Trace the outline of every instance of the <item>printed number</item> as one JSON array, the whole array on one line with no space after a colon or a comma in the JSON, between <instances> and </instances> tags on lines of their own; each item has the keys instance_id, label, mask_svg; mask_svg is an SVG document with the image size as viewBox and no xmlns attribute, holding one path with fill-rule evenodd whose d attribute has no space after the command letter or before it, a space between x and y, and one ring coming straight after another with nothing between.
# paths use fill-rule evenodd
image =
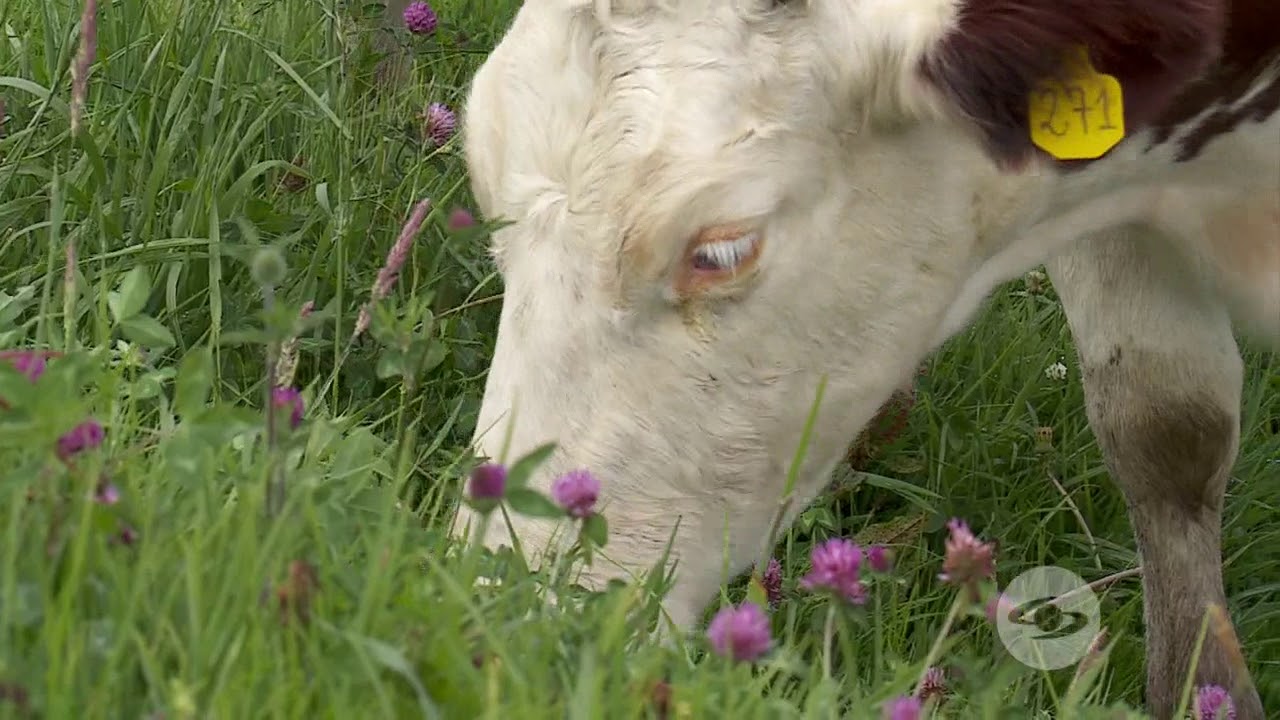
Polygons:
<instances>
[{"instance_id":1,"label":"printed number","mask_svg":"<svg viewBox=\"0 0 1280 720\"><path fill-rule=\"evenodd\" d=\"M1039 94L1042 99L1047 98L1049 102L1049 110L1047 115L1040 125L1041 129L1057 137L1062 137L1067 133L1068 127L1064 126L1060 128L1054 123L1058 108L1058 93L1053 89L1046 88L1039 91Z\"/></svg>"}]
</instances>

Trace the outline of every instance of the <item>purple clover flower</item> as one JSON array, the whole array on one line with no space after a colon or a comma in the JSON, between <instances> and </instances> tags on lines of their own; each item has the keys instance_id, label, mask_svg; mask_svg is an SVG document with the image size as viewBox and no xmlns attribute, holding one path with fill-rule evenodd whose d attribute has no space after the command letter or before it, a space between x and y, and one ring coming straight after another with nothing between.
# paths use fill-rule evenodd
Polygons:
<instances>
[{"instance_id":1,"label":"purple clover flower","mask_svg":"<svg viewBox=\"0 0 1280 720\"><path fill-rule=\"evenodd\" d=\"M438 17L436 13L427 2L416 1L408 4L403 11L402 18L407 29L412 33L420 35L427 35L433 33L438 28Z\"/></svg>"},{"instance_id":2,"label":"purple clover flower","mask_svg":"<svg viewBox=\"0 0 1280 720\"><path fill-rule=\"evenodd\" d=\"M499 500L505 495L507 471L503 465L496 463L484 463L473 469L470 475L468 486L468 494L474 500Z\"/></svg>"},{"instance_id":3,"label":"purple clover flower","mask_svg":"<svg viewBox=\"0 0 1280 720\"><path fill-rule=\"evenodd\" d=\"M599 481L586 469L578 469L567 472L553 481L550 491L553 501L567 511L573 518L586 518L593 514L594 506L598 499L600 487Z\"/></svg>"},{"instance_id":4,"label":"purple clover flower","mask_svg":"<svg viewBox=\"0 0 1280 720\"><path fill-rule=\"evenodd\" d=\"M304 411L304 404L298 389L291 387L277 387L272 390L272 403L278 409L289 409L289 421L291 429L295 429L302 423Z\"/></svg>"},{"instance_id":5,"label":"purple clover flower","mask_svg":"<svg viewBox=\"0 0 1280 720\"><path fill-rule=\"evenodd\" d=\"M883 707L883 720L917 720L922 717L922 703L919 698L912 696L902 696L890 700Z\"/></svg>"},{"instance_id":6,"label":"purple clover flower","mask_svg":"<svg viewBox=\"0 0 1280 720\"><path fill-rule=\"evenodd\" d=\"M945 674L941 667L935 666L931 666L926 670L923 680L917 690L916 696L924 703L934 697L943 697L947 692L947 687Z\"/></svg>"},{"instance_id":7,"label":"purple clover flower","mask_svg":"<svg viewBox=\"0 0 1280 720\"><path fill-rule=\"evenodd\" d=\"M753 662L768 652L772 644L771 630L768 619L763 610L755 603L745 602L737 607L729 606L721 609L710 622L706 634L715 652L734 661Z\"/></svg>"},{"instance_id":8,"label":"purple clover flower","mask_svg":"<svg viewBox=\"0 0 1280 720\"><path fill-rule=\"evenodd\" d=\"M65 461L78 453L96 448L102 444L104 437L104 431L100 423L95 420L91 419L82 422L61 436L57 442L57 454L59 458Z\"/></svg>"},{"instance_id":9,"label":"purple clover flower","mask_svg":"<svg viewBox=\"0 0 1280 720\"><path fill-rule=\"evenodd\" d=\"M1193 707L1193 720L1236 720L1236 714L1234 703L1227 690L1220 686L1211 684L1198 686Z\"/></svg>"},{"instance_id":10,"label":"purple clover flower","mask_svg":"<svg viewBox=\"0 0 1280 720\"><path fill-rule=\"evenodd\" d=\"M444 145L453 134L456 128L457 119L455 114L445 103L431 102L420 116L423 122L422 127L422 133L424 137L432 142L437 147Z\"/></svg>"},{"instance_id":11,"label":"purple clover flower","mask_svg":"<svg viewBox=\"0 0 1280 720\"><path fill-rule=\"evenodd\" d=\"M8 351L0 352L0 360L8 360L15 369L24 375L32 382L36 382L46 369L46 364L50 353L41 351L27 350L20 351Z\"/></svg>"},{"instance_id":12,"label":"purple clover flower","mask_svg":"<svg viewBox=\"0 0 1280 720\"><path fill-rule=\"evenodd\" d=\"M867 549L866 555L868 564L873 571L879 573L886 573L891 569L892 557L890 551L882 545L874 545Z\"/></svg>"},{"instance_id":13,"label":"purple clover flower","mask_svg":"<svg viewBox=\"0 0 1280 720\"><path fill-rule=\"evenodd\" d=\"M452 210L448 218L447 223L448 229L456 231L462 229L473 226L475 222L474 218L470 212L463 208L457 207Z\"/></svg>"},{"instance_id":14,"label":"purple clover flower","mask_svg":"<svg viewBox=\"0 0 1280 720\"><path fill-rule=\"evenodd\" d=\"M971 531L966 523L958 518L954 518L946 524L951 533L945 543L944 572L939 576L942 581L976 590L976 583L994 577L994 544L979 541Z\"/></svg>"},{"instance_id":15,"label":"purple clover flower","mask_svg":"<svg viewBox=\"0 0 1280 720\"><path fill-rule=\"evenodd\" d=\"M822 589L828 590L850 603L857 605L865 604L867 598L866 589L860 578L860 568L863 557L861 549L851 541L843 538L834 538L814 547L811 551L812 570L800 580L800 586L806 589L815 591Z\"/></svg>"},{"instance_id":16,"label":"purple clover flower","mask_svg":"<svg viewBox=\"0 0 1280 720\"><path fill-rule=\"evenodd\" d=\"M765 571L761 579L761 583L766 593L766 596L770 607L776 607L781 602L782 596L782 575L780 562L775 558L770 558Z\"/></svg>"},{"instance_id":17,"label":"purple clover flower","mask_svg":"<svg viewBox=\"0 0 1280 720\"><path fill-rule=\"evenodd\" d=\"M119 488L107 480L103 479L98 485L93 496L94 501L100 504L109 506L117 504L120 499L120 493Z\"/></svg>"}]
</instances>

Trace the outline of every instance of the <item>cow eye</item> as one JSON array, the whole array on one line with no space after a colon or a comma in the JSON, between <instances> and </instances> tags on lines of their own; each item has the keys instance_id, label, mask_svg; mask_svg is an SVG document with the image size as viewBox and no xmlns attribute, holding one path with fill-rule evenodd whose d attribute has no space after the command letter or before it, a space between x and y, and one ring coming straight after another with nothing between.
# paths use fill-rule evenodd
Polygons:
<instances>
[{"instance_id":1,"label":"cow eye","mask_svg":"<svg viewBox=\"0 0 1280 720\"><path fill-rule=\"evenodd\" d=\"M692 240L686 250L681 267L675 279L675 288L681 296L701 294L719 289L730 291L743 286L740 281L751 276L757 267L764 242L764 235L754 227L737 224L727 224L706 228Z\"/></svg>"},{"instance_id":2,"label":"cow eye","mask_svg":"<svg viewBox=\"0 0 1280 720\"><path fill-rule=\"evenodd\" d=\"M760 238L758 233L749 232L731 239L708 242L694 247L692 258L693 267L697 270L708 271L721 271L732 270L753 256L758 250Z\"/></svg>"}]
</instances>

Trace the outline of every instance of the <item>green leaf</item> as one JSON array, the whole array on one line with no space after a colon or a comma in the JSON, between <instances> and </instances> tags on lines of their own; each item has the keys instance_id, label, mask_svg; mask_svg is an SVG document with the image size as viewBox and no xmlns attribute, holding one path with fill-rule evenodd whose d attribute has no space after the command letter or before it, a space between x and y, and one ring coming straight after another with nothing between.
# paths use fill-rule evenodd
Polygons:
<instances>
[{"instance_id":1,"label":"green leaf","mask_svg":"<svg viewBox=\"0 0 1280 720\"><path fill-rule=\"evenodd\" d=\"M747 583L747 602L752 602L759 606L763 610L769 609L769 591L764 588L764 581L760 576L760 568L756 567L751 570L751 578Z\"/></svg>"},{"instance_id":2,"label":"green leaf","mask_svg":"<svg viewBox=\"0 0 1280 720\"><path fill-rule=\"evenodd\" d=\"M565 517L565 512L546 497L540 493L527 487L508 488L505 500L514 512L530 517L555 518Z\"/></svg>"},{"instance_id":3,"label":"green leaf","mask_svg":"<svg viewBox=\"0 0 1280 720\"><path fill-rule=\"evenodd\" d=\"M151 292L150 279L149 275L144 267L139 265L131 269L121 281L117 290L108 293L108 305L115 322L119 324L131 318L142 310Z\"/></svg>"},{"instance_id":4,"label":"green leaf","mask_svg":"<svg viewBox=\"0 0 1280 720\"><path fill-rule=\"evenodd\" d=\"M580 534L582 538L589 540L593 546L598 548L603 547L607 544L608 538L608 525L607 521L603 515L597 513L588 517L584 520Z\"/></svg>"},{"instance_id":5,"label":"green leaf","mask_svg":"<svg viewBox=\"0 0 1280 720\"><path fill-rule=\"evenodd\" d=\"M432 339L422 362L421 372L425 373L434 369L444 361L448 354L449 347L444 343L438 340Z\"/></svg>"},{"instance_id":6,"label":"green leaf","mask_svg":"<svg viewBox=\"0 0 1280 720\"><path fill-rule=\"evenodd\" d=\"M154 349L161 349L175 346L175 340L171 333L158 321L148 315L137 315L119 324L124 337L134 343Z\"/></svg>"},{"instance_id":7,"label":"green leaf","mask_svg":"<svg viewBox=\"0 0 1280 720\"><path fill-rule=\"evenodd\" d=\"M404 371L404 358L403 353L398 350L391 348L384 348L379 355L376 371L378 378L383 379L402 376Z\"/></svg>"},{"instance_id":8,"label":"green leaf","mask_svg":"<svg viewBox=\"0 0 1280 720\"><path fill-rule=\"evenodd\" d=\"M177 374L174 403L177 414L185 419L195 415L204 409L213 381L213 365L210 350L206 345L192 350L182 360Z\"/></svg>"},{"instance_id":9,"label":"green leaf","mask_svg":"<svg viewBox=\"0 0 1280 720\"><path fill-rule=\"evenodd\" d=\"M527 483L535 469L543 463L554 451L557 446L553 441L538 447L514 462L508 470L507 481L507 487L522 487Z\"/></svg>"},{"instance_id":10,"label":"green leaf","mask_svg":"<svg viewBox=\"0 0 1280 720\"><path fill-rule=\"evenodd\" d=\"M400 675L413 689L424 717L431 718L441 718L440 712L429 696L409 661L399 649L371 637L345 632L347 638L358 648L363 648L377 664Z\"/></svg>"}]
</instances>

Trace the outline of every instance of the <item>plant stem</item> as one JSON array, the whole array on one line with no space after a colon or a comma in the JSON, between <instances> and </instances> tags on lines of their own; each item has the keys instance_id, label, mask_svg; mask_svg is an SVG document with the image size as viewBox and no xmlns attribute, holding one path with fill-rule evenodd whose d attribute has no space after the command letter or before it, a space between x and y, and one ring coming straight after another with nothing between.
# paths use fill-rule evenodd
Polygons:
<instances>
[{"instance_id":1,"label":"plant stem","mask_svg":"<svg viewBox=\"0 0 1280 720\"><path fill-rule=\"evenodd\" d=\"M917 682L915 693L919 693L927 675L928 669L935 664L941 652L942 644L948 635L956 617L964 603L963 598L966 591L963 589L957 593L938 635L926 658L921 674Z\"/></svg>"}]
</instances>

